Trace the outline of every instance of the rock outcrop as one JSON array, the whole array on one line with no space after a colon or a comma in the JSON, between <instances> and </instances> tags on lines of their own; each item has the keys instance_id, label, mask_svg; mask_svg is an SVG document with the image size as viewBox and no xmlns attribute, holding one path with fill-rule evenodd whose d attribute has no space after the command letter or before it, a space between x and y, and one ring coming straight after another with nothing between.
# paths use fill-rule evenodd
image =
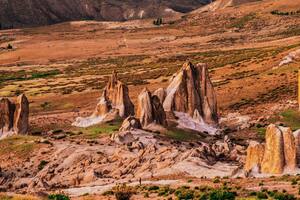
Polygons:
<instances>
[{"instance_id":1,"label":"rock outcrop","mask_svg":"<svg viewBox=\"0 0 300 200\"><path fill-rule=\"evenodd\" d=\"M132 116L130 116L126 118L123 122L119 130L120 131L130 131L136 129L141 129L142 127L140 121L134 117Z\"/></svg>"},{"instance_id":2,"label":"rock outcrop","mask_svg":"<svg viewBox=\"0 0 300 200\"><path fill-rule=\"evenodd\" d=\"M296 149L296 157L298 168L300 165L300 130L298 130L293 133L295 139Z\"/></svg>"},{"instance_id":3,"label":"rock outcrop","mask_svg":"<svg viewBox=\"0 0 300 200\"><path fill-rule=\"evenodd\" d=\"M120 117L125 118L131 115L133 116L134 114L134 106L130 99L129 94L128 88L125 84L118 80L117 75L118 74L114 71L107 85L104 90L104 94L107 99L111 102L112 108L117 109L119 112Z\"/></svg>"},{"instance_id":4,"label":"rock outcrop","mask_svg":"<svg viewBox=\"0 0 300 200\"><path fill-rule=\"evenodd\" d=\"M110 79L104 90L101 98L100 98L95 110L91 116L85 118L79 117L76 120L72 125L80 127L88 127L97 124L105 122L111 121L117 118L125 118L129 116L134 116L134 106L130 99L129 94L128 88L125 84L118 80L116 71L114 71L110 78Z\"/></svg>"},{"instance_id":5,"label":"rock outcrop","mask_svg":"<svg viewBox=\"0 0 300 200\"><path fill-rule=\"evenodd\" d=\"M28 130L29 126L29 102L27 98L24 94L23 94L18 97L18 98L16 103L12 103L9 99L5 98L0 99L0 138L3 138L11 135L18 134L26 134Z\"/></svg>"},{"instance_id":6,"label":"rock outcrop","mask_svg":"<svg viewBox=\"0 0 300 200\"><path fill-rule=\"evenodd\" d=\"M203 119L203 121L209 124L214 125L218 124L217 104L216 95L213 86L208 74L207 66L204 64L199 64L195 66L189 62L184 64L181 70L176 74L173 77L170 84L166 90L166 96L164 101L163 106L166 112L171 112L175 111L177 112L188 113L192 118L195 112L197 111Z\"/></svg>"},{"instance_id":7,"label":"rock outcrop","mask_svg":"<svg viewBox=\"0 0 300 200\"><path fill-rule=\"evenodd\" d=\"M152 96L151 92L150 92L145 88L141 93L138 98L137 118L140 120L142 127L146 127L152 123L157 124L164 126L166 126L167 122L166 121L166 115L163 107L159 98L155 95Z\"/></svg>"},{"instance_id":8,"label":"rock outcrop","mask_svg":"<svg viewBox=\"0 0 300 200\"><path fill-rule=\"evenodd\" d=\"M296 145L294 136L290 128L281 127L272 124L268 126L266 133L266 143L265 145L254 143L250 144L247 151L247 155L245 169L248 173L256 166L261 167L260 172L267 174L281 174L285 172L295 171L297 163L296 156Z\"/></svg>"},{"instance_id":9,"label":"rock outcrop","mask_svg":"<svg viewBox=\"0 0 300 200\"><path fill-rule=\"evenodd\" d=\"M265 147L264 144L261 144L255 141L251 141L247 150L247 154L245 166L244 168L246 172L249 172L253 170L255 172L260 172L262 160L264 155L264 151Z\"/></svg>"}]
</instances>

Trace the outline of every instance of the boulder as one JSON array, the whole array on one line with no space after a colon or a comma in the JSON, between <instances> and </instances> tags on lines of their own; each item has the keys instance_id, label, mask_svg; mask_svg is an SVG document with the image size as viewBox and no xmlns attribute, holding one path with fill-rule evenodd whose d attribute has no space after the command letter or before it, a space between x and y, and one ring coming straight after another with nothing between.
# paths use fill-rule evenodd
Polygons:
<instances>
[{"instance_id":1,"label":"boulder","mask_svg":"<svg viewBox=\"0 0 300 200\"><path fill-rule=\"evenodd\" d=\"M130 116L126 118L123 122L119 130L120 131L129 131L135 129L140 129L142 128L141 124L139 120L132 116Z\"/></svg>"},{"instance_id":2,"label":"boulder","mask_svg":"<svg viewBox=\"0 0 300 200\"><path fill-rule=\"evenodd\" d=\"M146 127L151 124L153 123L165 126L167 124L166 119L166 114L161 103L158 97L154 95L153 97L151 93L151 91L150 93L146 87L140 94L138 97L138 101L137 116L141 123L142 127Z\"/></svg>"},{"instance_id":3,"label":"boulder","mask_svg":"<svg viewBox=\"0 0 300 200\"><path fill-rule=\"evenodd\" d=\"M29 126L29 103L27 97L23 94L17 98L17 99L16 103L12 103L9 99L5 98L0 99L0 138L2 138L15 134L25 134L28 132Z\"/></svg>"},{"instance_id":4,"label":"boulder","mask_svg":"<svg viewBox=\"0 0 300 200\"><path fill-rule=\"evenodd\" d=\"M179 112L188 113L192 118L196 110L197 110L205 122L213 125L217 125L218 123L217 104L215 92L211 81L208 74L207 66L204 64L199 64L195 66L192 63L188 62L185 63L180 71L174 75L166 91L166 96L164 101L163 106L166 112L175 111Z\"/></svg>"},{"instance_id":5,"label":"boulder","mask_svg":"<svg viewBox=\"0 0 300 200\"><path fill-rule=\"evenodd\" d=\"M255 169L258 169L258 172L260 172L262 161L264 155L264 151L265 147L264 144L261 144L255 141L251 141L247 149L247 153L246 162L244 168L245 171L249 173L250 172Z\"/></svg>"},{"instance_id":6,"label":"boulder","mask_svg":"<svg viewBox=\"0 0 300 200\"><path fill-rule=\"evenodd\" d=\"M123 131L125 132L119 132L115 133L111 136L111 140L112 140L119 144L124 144L126 145L131 143L135 141L135 139L131 132L127 131Z\"/></svg>"}]
</instances>

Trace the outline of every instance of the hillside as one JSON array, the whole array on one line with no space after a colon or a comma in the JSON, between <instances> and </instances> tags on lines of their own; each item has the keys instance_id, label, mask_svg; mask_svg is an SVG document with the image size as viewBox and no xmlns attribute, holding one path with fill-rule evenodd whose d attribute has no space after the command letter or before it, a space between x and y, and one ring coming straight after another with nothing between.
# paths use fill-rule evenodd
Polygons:
<instances>
[{"instance_id":1,"label":"hillside","mask_svg":"<svg viewBox=\"0 0 300 200\"><path fill-rule=\"evenodd\" d=\"M300 1L290 0L218 0L211 4L187 13L164 18L164 24L154 25L152 19L140 19L121 21L109 21L82 20L37 27L0 30L0 97L7 97L0 100L0 137L11 136L22 116L29 116L28 135L18 135L0 140L0 199L11 199L14 194L31 194L38 197L26 199L44 199L49 194L62 193L75 200L112 200L120 188L114 186L125 182L133 196L132 200L193 199L210 199L217 194L217 199L300 199L300 113L297 99L300 58ZM181 7L171 7L178 12L184 12L194 9L182 1L173 1ZM170 8L166 1L162 1L165 8ZM24 98L23 93L29 99L22 104Z\"/></svg>"},{"instance_id":2,"label":"hillside","mask_svg":"<svg viewBox=\"0 0 300 200\"><path fill-rule=\"evenodd\" d=\"M4 29L7 28L30 27L42 25L47 25L66 21L85 20L114 21L122 21L132 19L169 16L177 12L188 12L210 2L210 0L185 0L181 1L177 0L173 0L169 1L165 0L117 0L109 1L111 0L89 0L85 1L77 0L42 0L26 0L21 3L17 0L0 0L0 28Z\"/></svg>"}]
</instances>

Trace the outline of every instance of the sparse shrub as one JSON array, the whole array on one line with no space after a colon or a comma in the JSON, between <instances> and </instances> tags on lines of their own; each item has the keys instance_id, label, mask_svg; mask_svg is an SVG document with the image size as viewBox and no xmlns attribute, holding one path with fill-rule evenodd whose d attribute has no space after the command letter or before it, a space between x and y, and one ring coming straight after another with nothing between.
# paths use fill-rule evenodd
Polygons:
<instances>
[{"instance_id":1,"label":"sparse shrub","mask_svg":"<svg viewBox=\"0 0 300 200\"><path fill-rule=\"evenodd\" d=\"M119 185L113 188L113 191L116 198L116 200L130 200L132 196L134 193L133 189L132 188L127 186L126 184L121 184L123 185Z\"/></svg>"},{"instance_id":2,"label":"sparse shrub","mask_svg":"<svg viewBox=\"0 0 300 200\"><path fill-rule=\"evenodd\" d=\"M40 164L38 165L38 169L39 171L43 169L49 162L44 160L40 161Z\"/></svg>"},{"instance_id":3,"label":"sparse shrub","mask_svg":"<svg viewBox=\"0 0 300 200\"><path fill-rule=\"evenodd\" d=\"M257 192L256 195L258 199L268 199L268 197L266 193L262 192Z\"/></svg>"},{"instance_id":4,"label":"sparse shrub","mask_svg":"<svg viewBox=\"0 0 300 200\"><path fill-rule=\"evenodd\" d=\"M51 200L69 200L71 199L67 196L63 194L52 194L48 196L48 199Z\"/></svg>"},{"instance_id":5,"label":"sparse shrub","mask_svg":"<svg viewBox=\"0 0 300 200\"><path fill-rule=\"evenodd\" d=\"M7 46L7 49L11 50L12 48L13 50L13 46L9 43Z\"/></svg>"},{"instance_id":6,"label":"sparse shrub","mask_svg":"<svg viewBox=\"0 0 300 200\"><path fill-rule=\"evenodd\" d=\"M217 177L213 179L213 183L220 183L220 179Z\"/></svg>"},{"instance_id":7,"label":"sparse shrub","mask_svg":"<svg viewBox=\"0 0 300 200\"><path fill-rule=\"evenodd\" d=\"M144 194L144 198L149 198L149 193L147 192L145 193Z\"/></svg>"},{"instance_id":8,"label":"sparse shrub","mask_svg":"<svg viewBox=\"0 0 300 200\"><path fill-rule=\"evenodd\" d=\"M291 184L292 185L297 185L297 180L296 179L292 179Z\"/></svg>"},{"instance_id":9,"label":"sparse shrub","mask_svg":"<svg viewBox=\"0 0 300 200\"><path fill-rule=\"evenodd\" d=\"M155 185L151 186L149 186L148 189L148 191L155 191L160 189L160 187Z\"/></svg>"},{"instance_id":10,"label":"sparse shrub","mask_svg":"<svg viewBox=\"0 0 300 200\"><path fill-rule=\"evenodd\" d=\"M212 191L211 191L209 195L209 199L212 200L235 200L235 197L238 195L234 192L227 191L225 190L217 189Z\"/></svg>"}]
</instances>

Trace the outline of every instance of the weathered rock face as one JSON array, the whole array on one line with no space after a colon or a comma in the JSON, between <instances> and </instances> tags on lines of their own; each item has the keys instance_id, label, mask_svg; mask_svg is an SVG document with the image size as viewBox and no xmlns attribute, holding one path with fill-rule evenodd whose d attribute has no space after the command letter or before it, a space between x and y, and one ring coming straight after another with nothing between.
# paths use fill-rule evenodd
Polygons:
<instances>
[{"instance_id":1,"label":"weathered rock face","mask_svg":"<svg viewBox=\"0 0 300 200\"><path fill-rule=\"evenodd\" d=\"M29 102L27 98L24 94L23 94L19 96L17 100L15 113L14 118L14 131L19 134L26 134L28 130L29 126Z\"/></svg>"},{"instance_id":2,"label":"weathered rock face","mask_svg":"<svg viewBox=\"0 0 300 200\"><path fill-rule=\"evenodd\" d=\"M258 171L259 172L260 172L262 160L263 159L265 146L264 145L254 141L251 141L247 150L247 154L246 161L244 168L246 172L250 172L254 169L256 168Z\"/></svg>"},{"instance_id":3,"label":"weathered rock face","mask_svg":"<svg viewBox=\"0 0 300 200\"><path fill-rule=\"evenodd\" d=\"M160 100L156 95L152 96L152 94L146 89L144 89L141 93L138 98L138 102L137 117L138 117L140 121L142 126L145 127L153 123L165 126L166 124L166 115L162 105L160 102Z\"/></svg>"},{"instance_id":4,"label":"weathered rock face","mask_svg":"<svg viewBox=\"0 0 300 200\"><path fill-rule=\"evenodd\" d=\"M129 116L134 116L134 106L131 101L129 97L129 92L127 86L117 79L117 75L114 71L108 83L103 92L102 96L99 101L94 112L91 116L84 118L78 117L72 125L80 127L88 127L97 124L106 122L111 121L118 118L125 118Z\"/></svg>"},{"instance_id":5,"label":"weathered rock face","mask_svg":"<svg viewBox=\"0 0 300 200\"><path fill-rule=\"evenodd\" d=\"M153 95L157 96L159 99L162 105L166 97L166 91L162 88L160 88L158 89L157 90L153 92Z\"/></svg>"},{"instance_id":6,"label":"weathered rock face","mask_svg":"<svg viewBox=\"0 0 300 200\"><path fill-rule=\"evenodd\" d=\"M16 104L12 103L9 99L5 98L0 99L0 138L2 138L15 134L26 134L28 130L29 126L29 103L27 97L23 94L18 97Z\"/></svg>"},{"instance_id":7,"label":"weathered rock face","mask_svg":"<svg viewBox=\"0 0 300 200\"><path fill-rule=\"evenodd\" d=\"M247 156L245 168L246 171L250 171L256 165L261 166L261 172L268 174L281 174L285 171L292 171L296 169L297 160L296 159L296 145L294 136L290 128L280 127L272 124L268 126L266 133L266 143L263 151L261 144L254 144L250 145L247 151Z\"/></svg>"},{"instance_id":8,"label":"weathered rock face","mask_svg":"<svg viewBox=\"0 0 300 200\"><path fill-rule=\"evenodd\" d=\"M136 129L140 129L142 128L141 124L139 120L132 116L130 116L128 117L124 120L120 129L118 130L121 131L128 131Z\"/></svg>"},{"instance_id":9,"label":"weathered rock face","mask_svg":"<svg viewBox=\"0 0 300 200\"><path fill-rule=\"evenodd\" d=\"M128 87L117 79L117 73L114 71L105 89L104 93L106 97L111 103L112 107L119 110L119 113L120 117L124 118L134 114L134 106L130 99L129 94Z\"/></svg>"},{"instance_id":10,"label":"weathered rock face","mask_svg":"<svg viewBox=\"0 0 300 200\"><path fill-rule=\"evenodd\" d=\"M107 98L105 92L105 90L97 105L93 115L96 116L104 116L111 111L112 107L110 102Z\"/></svg>"},{"instance_id":11,"label":"weathered rock face","mask_svg":"<svg viewBox=\"0 0 300 200\"><path fill-rule=\"evenodd\" d=\"M163 104L164 109L168 112L173 111L188 113L192 118L196 109L198 112L205 122L214 125L218 124L217 104L216 97L213 86L208 74L207 66L204 64L199 64L195 66L189 62L184 64L181 70L172 78L171 82L166 91L166 97Z\"/></svg>"},{"instance_id":12,"label":"weathered rock face","mask_svg":"<svg viewBox=\"0 0 300 200\"><path fill-rule=\"evenodd\" d=\"M295 139L296 151L296 157L298 168L300 164L300 130L298 130L293 133Z\"/></svg>"}]
</instances>

